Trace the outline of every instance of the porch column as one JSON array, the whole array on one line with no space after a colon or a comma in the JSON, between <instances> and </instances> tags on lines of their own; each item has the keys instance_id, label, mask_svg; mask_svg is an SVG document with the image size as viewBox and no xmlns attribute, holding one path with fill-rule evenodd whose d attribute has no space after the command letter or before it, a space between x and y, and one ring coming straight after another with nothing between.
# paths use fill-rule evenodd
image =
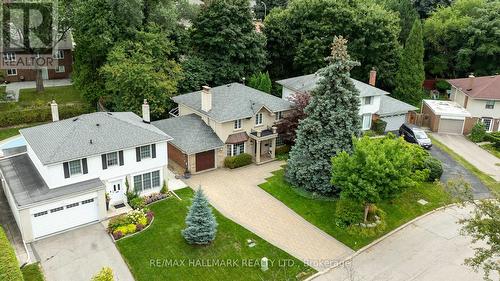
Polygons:
<instances>
[{"instance_id":1,"label":"porch column","mask_svg":"<svg viewBox=\"0 0 500 281\"><path fill-rule=\"evenodd\" d=\"M271 158L274 159L275 157L276 141L276 138L273 138L272 141Z\"/></svg>"},{"instance_id":2,"label":"porch column","mask_svg":"<svg viewBox=\"0 0 500 281\"><path fill-rule=\"evenodd\" d=\"M257 165L259 163L260 163L261 150L260 145L261 147L261 141L257 140L255 141L256 143L256 155L255 157Z\"/></svg>"}]
</instances>

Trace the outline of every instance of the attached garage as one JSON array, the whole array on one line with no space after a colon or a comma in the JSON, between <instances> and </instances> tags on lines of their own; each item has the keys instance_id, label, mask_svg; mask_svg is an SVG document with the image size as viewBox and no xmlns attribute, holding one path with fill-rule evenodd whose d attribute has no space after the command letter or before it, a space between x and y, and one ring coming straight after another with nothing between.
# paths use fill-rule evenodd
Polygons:
<instances>
[{"instance_id":1,"label":"attached garage","mask_svg":"<svg viewBox=\"0 0 500 281\"><path fill-rule=\"evenodd\" d=\"M406 112L405 114L401 114L390 116L382 117L381 119L387 123L385 130L386 131L394 131L398 130L401 126L402 124L406 122Z\"/></svg>"},{"instance_id":2,"label":"attached garage","mask_svg":"<svg viewBox=\"0 0 500 281\"><path fill-rule=\"evenodd\" d=\"M196 161L196 172L198 172L206 170L215 168L215 152L214 150L211 150L203 152L199 153L196 153L195 157Z\"/></svg>"},{"instance_id":3,"label":"attached garage","mask_svg":"<svg viewBox=\"0 0 500 281\"><path fill-rule=\"evenodd\" d=\"M464 123L465 120L449 119L448 119L441 117L439 121L438 132L439 133L461 134L462 134Z\"/></svg>"},{"instance_id":4,"label":"attached garage","mask_svg":"<svg viewBox=\"0 0 500 281\"><path fill-rule=\"evenodd\" d=\"M385 132L395 131L399 129L403 123L405 123L408 112L416 110L417 108L411 105L398 100L391 97L387 95L382 95L380 98L380 106L379 110L376 114L380 117L380 119L386 122Z\"/></svg>"},{"instance_id":5,"label":"attached garage","mask_svg":"<svg viewBox=\"0 0 500 281\"><path fill-rule=\"evenodd\" d=\"M432 100L423 100L422 112L425 118L429 119L429 126L431 131L440 133L453 134L463 134L464 129L464 125L466 118L470 117L471 115L468 111L456 103L452 101Z\"/></svg>"}]
</instances>

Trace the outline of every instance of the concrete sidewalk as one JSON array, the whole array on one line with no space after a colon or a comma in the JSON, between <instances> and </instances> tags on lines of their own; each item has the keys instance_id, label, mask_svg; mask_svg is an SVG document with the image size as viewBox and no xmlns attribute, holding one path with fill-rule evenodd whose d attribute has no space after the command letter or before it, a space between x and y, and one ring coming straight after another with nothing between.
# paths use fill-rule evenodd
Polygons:
<instances>
[{"instance_id":1,"label":"concrete sidewalk","mask_svg":"<svg viewBox=\"0 0 500 281\"><path fill-rule=\"evenodd\" d=\"M6 91L7 93L11 92L14 94L14 98L16 102L19 100L19 93L21 89L32 89L36 88L36 81L25 81L23 82L13 82L6 85ZM72 85L72 83L70 79L55 79L51 80L44 80L44 87L50 87L65 86Z\"/></svg>"},{"instance_id":2,"label":"concrete sidewalk","mask_svg":"<svg viewBox=\"0 0 500 281\"><path fill-rule=\"evenodd\" d=\"M264 182L266 178L272 176L271 172L281 169L282 162L276 161L261 165L253 165L232 170L222 168L217 170L196 175L186 181L192 188L196 188L200 185L208 197L212 205L223 214L237 223L248 229L267 241L308 264L318 270L323 270L342 260L354 251L308 222L301 217L281 202L257 186Z\"/></svg>"},{"instance_id":3,"label":"concrete sidewalk","mask_svg":"<svg viewBox=\"0 0 500 281\"><path fill-rule=\"evenodd\" d=\"M500 159L491 154L472 142L467 139L462 135L432 133L431 136L448 147L484 173L489 175L497 181L500 181L500 166L495 165L497 164L500 165Z\"/></svg>"}]
</instances>

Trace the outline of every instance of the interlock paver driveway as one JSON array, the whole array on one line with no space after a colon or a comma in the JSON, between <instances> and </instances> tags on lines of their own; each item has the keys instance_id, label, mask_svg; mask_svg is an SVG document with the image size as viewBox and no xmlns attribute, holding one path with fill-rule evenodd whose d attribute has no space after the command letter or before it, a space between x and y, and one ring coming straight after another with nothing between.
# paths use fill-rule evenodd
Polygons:
<instances>
[{"instance_id":1,"label":"interlock paver driveway","mask_svg":"<svg viewBox=\"0 0 500 281\"><path fill-rule=\"evenodd\" d=\"M221 169L196 175L186 182L193 188L197 188L200 184L212 205L223 214L271 243L299 259L303 260L314 268L320 270L328 268L332 263L342 260L354 251L308 222L294 212L285 205L257 186L264 182L266 178L270 177L272 172L280 169L284 162L276 161L261 165L253 165L233 170Z\"/></svg>"}]
</instances>

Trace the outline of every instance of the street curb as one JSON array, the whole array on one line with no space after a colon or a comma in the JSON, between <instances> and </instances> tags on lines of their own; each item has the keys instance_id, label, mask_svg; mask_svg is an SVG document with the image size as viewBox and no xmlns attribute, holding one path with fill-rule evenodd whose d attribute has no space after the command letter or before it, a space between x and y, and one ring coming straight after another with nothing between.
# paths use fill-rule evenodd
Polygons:
<instances>
[{"instance_id":1,"label":"street curb","mask_svg":"<svg viewBox=\"0 0 500 281\"><path fill-rule=\"evenodd\" d=\"M454 203L442 206L422 215L413 219L393 230L369 244L363 247L354 253L347 257L342 261L331 267L325 270L318 272L303 281L311 281L318 277L323 275L336 268L342 265L348 261L353 259L353 258L374 246L396 233L417 221L430 215L447 208L456 206L461 204L459 203Z\"/></svg>"}]
</instances>

